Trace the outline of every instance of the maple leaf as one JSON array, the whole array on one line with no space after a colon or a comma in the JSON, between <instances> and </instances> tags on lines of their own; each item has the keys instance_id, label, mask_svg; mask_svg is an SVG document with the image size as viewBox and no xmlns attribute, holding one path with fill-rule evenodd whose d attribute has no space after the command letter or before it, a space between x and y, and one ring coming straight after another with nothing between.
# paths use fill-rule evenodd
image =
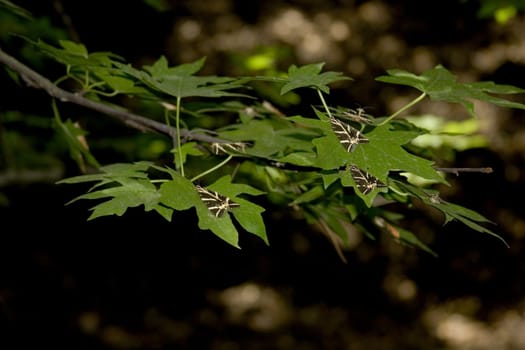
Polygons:
<instances>
[{"instance_id":1,"label":"maple leaf","mask_svg":"<svg viewBox=\"0 0 525 350\"><path fill-rule=\"evenodd\" d=\"M150 88L172 96L180 98L189 97L216 97L231 96L248 97L246 94L230 92L226 90L234 89L242 87L242 80L236 78L211 76L194 76L203 66L205 61L204 57L194 62L183 64L173 67L168 67L166 57L162 56L151 66L145 66L143 70L138 70L127 64L113 63L117 67L127 74L141 81Z\"/></svg>"},{"instance_id":2,"label":"maple leaf","mask_svg":"<svg viewBox=\"0 0 525 350\"><path fill-rule=\"evenodd\" d=\"M176 210L184 210L195 207L198 218L198 225L200 229L212 231L217 236L233 246L239 248L238 239L239 233L231 218L230 213L243 229L259 237L266 243L268 243L265 226L261 214L265 209L243 198L237 196L241 194L258 195L264 193L246 184L236 184L231 182L231 176L226 176L222 177L212 184L205 187L209 190L216 192L230 201L239 204L235 208L220 216L214 215L200 197L196 186L186 179L182 177L176 172L170 171L173 179L162 184L159 191L160 195L159 201L163 204Z\"/></svg>"},{"instance_id":3,"label":"maple leaf","mask_svg":"<svg viewBox=\"0 0 525 350\"><path fill-rule=\"evenodd\" d=\"M419 188L411 184L394 181L397 186L408 194L421 200L422 202L439 210L445 215L445 224L446 224L452 221L459 221L472 229L482 233L486 233L500 240L508 247L507 242L499 235L480 224L494 224L493 222L477 212L454 203L448 202L440 198L438 191Z\"/></svg>"},{"instance_id":4,"label":"maple leaf","mask_svg":"<svg viewBox=\"0 0 525 350\"><path fill-rule=\"evenodd\" d=\"M312 150L311 142L308 140L314 135L311 131L306 129L292 128L288 120L250 120L245 123L232 125L228 127L218 131L218 136L224 139L236 141L248 141L254 144L246 150L246 154L252 155L265 158L278 157L295 152Z\"/></svg>"},{"instance_id":5,"label":"maple leaf","mask_svg":"<svg viewBox=\"0 0 525 350\"><path fill-rule=\"evenodd\" d=\"M88 221L101 216L114 215L121 216L130 208L144 205L145 211L155 210L169 221L173 210L164 207L159 204L160 194L155 186L148 180L146 170L153 164L148 162L137 162L133 164L114 164L106 166L100 168L102 173L77 176L61 180L56 183L65 183L69 184L98 181L98 183L92 187L88 193L75 198L67 203L69 204L81 199L105 199L107 200L91 208L92 213L88 219Z\"/></svg>"},{"instance_id":6,"label":"maple leaf","mask_svg":"<svg viewBox=\"0 0 525 350\"><path fill-rule=\"evenodd\" d=\"M392 130L390 124L386 124L375 128L365 136L371 141L366 144L360 144L353 153L349 155L349 162L354 164L385 182L389 171L401 171L408 172L429 180L446 183L445 179L433 168L434 162L420 157L410 153L402 146L410 142L410 141L421 134L417 131L408 131Z\"/></svg>"},{"instance_id":7,"label":"maple leaf","mask_svg":"<svg viewBox=\"0 0 525 350\"><path fill-rule=\"evenodd\" d=\"M525 90L514 86L497 84L490 81L483 82L465 83L457 82L457 77L441 65L437 66L424 72L421 76L399 69L394 69L386 71L389 75L377 77L376 80L383 82L411 86L427 94L432 99L438 101L444 101L461 104L468 110L471 115L475 116L474 105L471 100L478 100L488 102L502 107L522 109L525 109L525 104L511 101L493 95L524 93Z\"/></svg>"},{"instance_id":8,"label":"maple leaf","mask_svg":"<svg viewBox=\"0 0 525 350\"><path fill-rule=\"evenodd\" d=\"M288 72L288 82L283 85L280 91L281 95L298 88L305 87L313 87L327 94L329 93L329 89L328 84L341 80L351 80L351 78L343 76L341 72L328 72L320 73L325 63L317 63L315 64L311 64L300 67L293 65L290 66Z\"/></svg>"},{"instance_id":9,"label":"maple leaf","mask_svg":"<svg viewBox=\"0 0 525 350\"><path fill-rule=\"evenodd\" d=\"M339 168L346 165L353 164L382 181L386 183L389 171L406 171L427 179L439 182L446 183L442 176L432 167L433 162L410 153L403 146L422 133L417 130L392 130L391 123L375 127L369 132L364 134L370 142L357 145L352 152L348 152L335 135L329 125L328 117L321 113L317 113L322 120L317 120L293 117L293 120L314 127L322 129L325 135L312 141L317 151L317 157L313 165L327 170Z\"/></svg>"}]
</instances>

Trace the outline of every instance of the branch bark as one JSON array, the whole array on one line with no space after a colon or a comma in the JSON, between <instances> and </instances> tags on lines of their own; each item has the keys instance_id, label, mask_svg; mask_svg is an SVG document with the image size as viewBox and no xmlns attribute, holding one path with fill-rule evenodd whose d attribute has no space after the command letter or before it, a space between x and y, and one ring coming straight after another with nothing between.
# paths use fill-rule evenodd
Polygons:
<instances>
[{"instance_id":1,"label":"branch bark","mask_svg":"<svg viewBox=\"0 0 525 350\"><path fill-rule=\"evenodd\" d=\"M19 74L28 86L46 91L51 96L62 102L66 102L73 103L117 119L128 126L142 131L157 132L175 138L177 133L175 128L143 116L119 109L110 106L99 102L93 101L79 94L72 93L60 88L48 79L0 49L0 62ZM194 133L186 129L180 129L180 136L187 140L196 140L210 143L219 142L228 142L226 141L206 134Z\"/></svg>"}]
</instances>

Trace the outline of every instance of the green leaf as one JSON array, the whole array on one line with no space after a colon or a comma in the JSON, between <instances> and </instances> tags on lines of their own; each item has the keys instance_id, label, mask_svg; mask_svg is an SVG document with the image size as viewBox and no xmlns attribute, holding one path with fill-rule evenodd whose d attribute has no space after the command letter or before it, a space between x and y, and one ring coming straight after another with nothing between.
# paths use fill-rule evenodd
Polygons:
<instances>
[{"instance_id":1,"label":"green leaf","mask_svg":"<svg viewBox=\"0 0 525 350\"><path fill-rule=\"evenodd\" d=\"M97 71L95 74L99 79L103 81L112 89L117 93L126 94L136 94L134 95L144 94L146 91L141 87L135 85L135 81L128 77L124 77L110 74L109 72L102 71Z\"/></svg>"},{"instance_id":2,"label":"green leaf","mask_svg":"<svg viewBox=\"0 0 525 350\"><path fill-rule=\"evenodd\" d=\"M90 165L96 168L100 168L100 165L88 148L86 144L80 141L85 134L84 130L70 120L68 119L65 123L57 117L54 121L55 127L58 133L65 141L68 145L71 158L74 160L81 169L85 170L84 162L86 162Z\"/></svg>"},{"instance_id":3,"label":"green leaf","mask_svg":"<svg viewBox=\"0 0 525 350\"><path fill-rule=\"evenodd\" d=\"M159 201L163 204L176 210L180 211L189 209L201 201L193 183L187 179L181 176L177 173L173 171L171 180L162 184L159 189L160 197Z\"/></svg>"},{"instance_id":4,"label":"green leaf","mask_svg":"<svg viewBox=\"0 0 525 350\"><path fill-rule=\"evenodd\" d=\"M342 80L351 80L351 78L343 76L341 72L328 72L320 73L325 63L317 63L315 64L311 64L300 67L293 65L290 66L288 72L288 81L282 87L280 93L282 95L293 90L304 87L315 88L327 94L329 93L329 89L328 84Z\"/></svg>"},{"instance_id":5,"label":"green leaf","mask_svg":"<svg viewBox=\"0 0 525 350\"><path fill-rule=\"evenodd\" d=\"M112 67L117 66L122 64L123 58L110 52L99 52L89 53L85 45L66 40L59 41L62 49L50 45L40 40L36 42L26 39L40 50L54 59L68 66L68 76L76 78L78 82L82 82L84 90L91 89L95 86L99 89L103 88L101 81L114 90L113 93L123 93L139 95L145 94L146 90L142 87L136 86L136 79Z\"/></svg>"},{"instance_id":6,"label":"green leaf","mask_svg":"<svg viewBox=\"0 0 525 350\"><path fill-rule=\"evenodd\" d=\"M425 244L413 233L407 230L397 226L394 226L394 228L399 235L398 240L408 245L412 246L417 247L430 254L435 257L437 257L437 254Z\"/></svg>"},{"instance_id":7,"label":"green leaf","mask_svg":"<svg viewBox=\"0 0 525 350\"><path fill-rule=\"evenodd\" d=\"M227 96L248 97L250 96L240 93L227 92L227 90L237 89L243 87L243 80L229 77L205 76L194 76L201 68L204 63L204 58L191 63L184 64L174 67L168 67L166 58L162 56L151 66L145 66L143 71L134 68L128 64L115 63L115 66L125 73L139 80L150 88L159 92L172 96L181 98L188 97L222 97Z\"/></svg>"},{"instance_id":8,"label":"green leaf","mask_svg":"<svg viewBox=\"0 0 525 350\"><path fill-rule=\"evenodd\" d=\"M231 210L232 213L241 226L247 231L261 238L264 242L268 244L268 240L264 223L261 215L265 210L264 208L251 202L237 196L242 194L257 195L263 194L263 192L251 186L244 184L236 184L231 182L231 177L228 175L222 177L212 184L207 187L210 189L228 197L233 201L239 204L240 206Z\"/></svg>"},{"instance_id":9,"label":"green leaf","mask_svg":"<svg viewBox=\"0 0 525 350\"><path fill-rule=\"evenodd\" d=\"M394 170L410 172L420 177L442 183L446 183L446 181L433 167L434 162L417 156L410 153L402 147L414 138L419 135L419 132L409 131L391 130L389 123L375 128L365 136L369 139L369 143L365 144L359 145L354 152L350 154L350 161L361 169L370 173L386 183L388 172Z\"/></svg>"},{"instance_id":10,"label":"green leaf","mask_svg":"<svg viewBox=\"0 0 525 350\"><path fill-rule=\"evenodd\" d=\"M330 127L328 121L320 121L324 124L317 124L323 127L325 136L313 140L312 142L316 147L318 156L315 165L325 169L336 169L348 164L354 164L363 170L373 175L386 184L388 172L393 170L409 172L421 177L439 182L446 183L442 176L432 167L433 162L417 156L410 153L402 147L421 133L417 131L401 130L392 130L390 124L385 124L377 127L364 135L369 139L369 143L359 144L354 151L350 153L342 146Z\"/></svg>"},{"instance_id":11,"label":"green leaf","mask_svg":"<svg viewBox=\"0 0 525 350\"><path fill-rule=\"evenodd\" d=\"M89 54L83 45L67 41L63 41L59 42L66 48L60 49L46 43L41 40L36 41L36 42L26 38L26 40L34 45L43 52L58 61L66 65L74 67L81 67L85 69L90 68L97 68L106 70L110 69L112 64L118 61L123 61L123 58L110 52L97 52Z\"/></svg>"},{"instance_id":12,"label":"green leaf","mask_svg":"<svg viewBox=\"0 0 525 350\"><path fill-rule=\"evenodd\" d=\"M202 201L193 183L175 172L171 172L173 179L170 181L162 184L159 191L161 193L160 202L176 210L182 211L195 207L198 218L198 225L201 230L209 230L222 239L233 246L239 248L238 241L238 233L228 214L218 217L213 215Z\"/></svg>"},{"instance_id":13,"label":"green leaf","mask_svg":"<svg viewBox=\"0 0 525 350\"><path fill-rule=\"evenodd\" d=\"M297 196L290 204L290 205L294 205L311 202L312 201L317 199L321 197L325 194L324 188L321 186L315 186Z\"/></svg>"},{"instance_id":14,"label":"green leaf","mask_svg":"<svg viewBox=\"0 0 525 350\"><path fill-rule=\"evenodd\" d=\"M24 8L21 7L7 0L1 0L0 3L0 7L4 7L5 8L9 11L25 19L31 20L35 20L34 19L31 13Z\"/></svg>"},{"instance_id":15,"label":"green leaf","mask_svg":"<svg viewBox=\"0 0 525 350\"><path fill-rule=\"evenodd\" d=\"M224 129L218 131L218 136L221 138L234 141L249 141L253 143L253 146L246 149L245 154L266 158L278 158L301 151L308 153L313 151L311 140L312 136L318 135L310 130L303 128L296 128L287 120L269 120L271 119L259 120L253 119L241 124L236 124Z\"/></svg>"},{"instance_id":16,"label":"green leaf","mask_svg":"<svg viewBox=\"0 0 525 350\"><path fill-rule=\"evenodd\" d=\"M118 163L100 167L100 173L76 176L63 179L57 182L57 184L72 184L97 181L115 181L120 178L135 178L144 179L148 178L148 174L144 172L153 165L151 162L142 161L130 164L128 163Z\"/></svg>"},{"instance_id":17,"label":"green leaf","mask_svg":"<svg viewBox=\"0 0 525 350\"><path fill-rule=\"evenodd\" d=\"M73 55L82 57L87 59L88 57L88 52L86 48L83 44L74 42L69 40L59 40L59 44L65 49L65 51Z\"/></svg>"},{"instance_id":18,"label":"green leaf","mask_svg":"<svg viewBox=\"0 0 525 350\"><path fill-rule=\"evenodd\" d=\"M333 183L340 179L340 174L337 172L325 172L320 174L323 182L323 186L325 189L327 188Z\"/></svg>"},{"instance_id":19,"label":"green leaf","mask_svg":"<svg viewBox=\"0 0 525 350\"><path fill-rule=\"evenodd\" d=\"M231 219L229 215L224 215L221 217L216 217L212 215L206 206L202 202L196 205L197 213L199 220L198 225L200 229L205 230L210 230L217 236L236 248L240 248L238 242L238 238L239 234Z\"/></svg>"},{"instance_id":20,"label":"green leaf","mask_svg":"<svg viewBox=\"0 0 525 350\"><path fill-rule=\"evenodd\" d=\"M457 220L474 230L479 232L486 233L499 239L508 247L508 245L504 239L499 235L479 224L494 223L482 215L472 210L453 203L447 202L440 198L438 192L433 190L423 189L410 184L405 183L398 181L394 181L397 186L411 195L421 200L426 204L431 206L441 211L445 216L445 224L453 220Z\"/></svg>"},{"instance_id":21,"label":"green leaf","mask_svg":"<svg viewBox=\"0 0 525 350\"><path fill-rule=\"evenodd\" d=\"M144 205L145 211L155 210L160 213L163 217L168 218L171 213L164 207L160 206L159 201L161 195L153 184L149 181L148 176L145 172L151 165L149 162L139 162L132 164L115 164L99 168L102 173L78 176L61 180L57 183L67 183L71 184L75 183L99 181L99 183L93 186L89 192L83 195L79 196L67 203L69 204L81 199L97 200L98 199L108 199L90 209L93 211L88 220L102 216L113 215L121 216L126 212L127 208ZM102 189L94 191L98 188Z\"/></svg>"},{"instance_id":22,"label":"green leaf","mask_svg":"<svg viewBox=\"0 0 525 350\"><path fill-rule=\"evenodd\" d=\"M431 205L444 213L446 217L446 222L449 222L454 219L459 221L474 230L494 236L500 240L508 247L508 245L504 239L499 235L477 223L489 223L493 224L494 223L478 213L474 211L458 205L453 203L447 202L443 200L439 200L438 203L432 203Z\"/></svg>"},{"instance_id":23,"label":"green leaf","mask_svg":"<svg viewBox=\"0 0 525 350\"><path fill-rule=\"evenodd\" d=\"M86 172L85 162L94 167L99 169L100 165L89 150L87 143L84 137L85 133L80 127L68 119L65 123L61 120L59 112L54 100L52 106L54 117L53 124L55 129L59 135L68 145L71 158L74 160L82 171Z\"/></svg>"},{"instance_id":24,"label":"green leaf","mask_svg":"<svg viewBox=\"0 0 525 350\"><path fill-rule=\"evenodd\" d=\"M267 244L269 244L264 221L262 217L262 213L266 210L262 207L244 199L239 198L235 198L234 201L238 203L240 206L231 211L233 215L237 221L246 231L251 233L257 236L263 240Z\"/></svg>"},{"instance_id":25,"label":"green leaf","mask_svg":"<svg viewBox=\"0 0 525 350\"><path fill-rule=\"evenodd\" d=\"M284 164L289 164L308 167L313 165L315 163L316 155L314 152L295 152L287 155L283 157L277 158L277 161Z\"/></svg>"},{"instance_id":26,"label":"green leaf","mask_svg":"<svg viewBox=\"0 0 525 350\"><path fill-rule=\"evenodd\" d=\"M360 191L351 174L348 170L339 172L339 177L343 186L348 187L353 187L357 196L361 198L364 202L368 208L372 207L374 199L379 192L385 192L387 188L381 187L383 188L376 188L367 194L364 194Z\"/></svg>"},{"instance_id":27,"label":"green leaf","mask_svg":"<svg viewBox=\"0 0 525 350\"><path fill-rule=\"evenodd\" d=\"M196 142L189 142L182 145L180 154L182 154L182 161L183 165L186 161L188 155L196 156L200 156L204 155L203 151L198 148ZM177 170L181 167L181 163L179 157L180 157L179 152L175 149L173 149L172 152L175 156L174 158Z\"/></svg>"},{"instance_id":28,"label":"green leaf","mask_svg":"<svg viewBox=\"0 0 525 350\"><path fill-rule=\"evenodd\" d=\"M112 198L92 208L93 212L88 219L89 220L102 216L111 215L115 215L119 216L123 215L128 208L144 205L145 212L156 208L158 204L160 196L155 187L149 180L131 179L124 180L120 178L118 186L100 190L79 196L76 200L83 199L93 199Z\"/></svg>"},{"instance_id":29,"label":"green leaf","mask_svg":"<svg viewBox=\"0 0 525 350\"><path fill-rule=\"evenodd\" d=\"M326 203L321 203L318 205L312 205L310 212L313 214L308 214L310 222L319 224L323 228L326 234L330 235L330 232L325 231L328 230L340 237L344 246L348 246L350 237L355 234L356 228L350 219L352 219L347 210L333 205L329 206L323 205ZM337 245L336 241L331 243ZM329 239L333 241L333 237Z\"/></svg>"},{"instance_id":30,"label":"green leaf","mask_svg":"<svg viewBox=\"0 0 525 350\"><path fill-rule=\"evenodd\" d=\"M168 66L168 62L165 56L161 56L152 66L145 65L144 70L150 73L151 77L161 79L171 76L183 76L187 77L195 74L203 68L206 59L207 58L203 57L193 62L179 65L171 68Z\"/></svg>"},{"instance_id":31,"label":"green leaf","mask_svg":"<svg viewBox=\"0 0 525 350\"><path fill-rule=\"evenodd\" d=\"M222 177L212 184L206 187L211 191L215 191L228 198L240 206L229 210L228 209L227 213L219 217L214 216L201 199L194 185L188 180L175 172L171 172L173 180L167 182L162 184L159 191L161 195L160 200L161 203L176 210L184 210L195 207L198 218L198 226L202 229L211 231L226 242L238 248L238 232L230 217L230 212L245 230L261 238L264 242L268 243L264 222L261 215L265 209L257 205L237 196L241 194L259 195L263 192L251 186L244 184L237 184L231 183L231 178L227 176Z\"/></svg>"},{"instance_id":32,"label":"green leaf","mask_svg":"<svg viewBox=\"0 0 525 350\"><path fill-rule=\"evenodd\" d=\"M522 109L525 109L525 104L515 102L491 95L492 94L499 94L497 95L524 93L525 90L511 85L501 85L491 82L459 83L456 77L440 64L432 69L425 71L422 75L418 75L402 70L397 69L387 70L388 75L376 78L376 80L387 83L411 86L429 95L431 99L438 101L444 101L461 104L468 110L471 115L475 115L474 104L470 101L473 99L488 102L502 107Z\"/></svg>"},{"instance_id":33,"label":"green leaf","mask_svg":"<svg viewBox=\"0 0 525 350\"><path fill-rule=\"evenodd\" d=\"M260 195L264 194L264 192L249 185L245 184L239 184L231 182L231 176L225 175L217 180L212 184L206 187L212 190L220 193L231 198L235 198L237 196L241 194Z\"/></svg>"},{"instance_id":34,"label":"green leaf","mask_svg":"<svg viewBox=\"0 0 525 350\"><path fill-rule=\"evenodd\" d=\"M405 171L427 179L442 183L446 183L445 179L432 167L433 162L409 153L403 146L422 133L418 130L404 130L392 129L392 124L387 124L376 127L364 135L369 139L369 143L359 144L353 152L349 153L340 143L330 126L328 118L324 113L315 110L320 120L300 117L294 117L288 118L300 125L321 131L326 135L316 138L311 142L316 146L317 156L315 160L310 158L312 166L316 166L326 170L334 170L346 165L353 164L376 177L382 182L386 184L389 171ZM356 194L364 200L366 204L370 207L375 196L381 190L377 189L364 196L358 189L350 174L346 171L338 173L343 185L355 187ZM326 186L335 181L334 174L328 179L325 173L322 178Z\"/></svg>"}]
</instances>

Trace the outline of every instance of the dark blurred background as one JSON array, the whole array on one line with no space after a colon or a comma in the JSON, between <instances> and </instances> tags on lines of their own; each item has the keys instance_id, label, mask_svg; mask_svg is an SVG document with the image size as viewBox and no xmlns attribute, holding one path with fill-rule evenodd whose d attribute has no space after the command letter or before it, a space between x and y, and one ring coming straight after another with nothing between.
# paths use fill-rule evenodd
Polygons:
<instances>
[{"instance_id":1,"label":"dark blurred background","mask_svg":"<svg viewBox=\"0 0 525 350\"><path fill-rule=\"evenodd\" d=\"M37 181L1 177L0 318L2 349L20 349L30 345L95 349L525 349L525 298L523 244L525 233L525 211L523 206L525 131L522 112L476 103L480 134L489 142L487 147L470 148L446 160L457 167L493 167L492 174L467 173L450 179L451 187L443 189L443 198L475 210L494 221L493 229L509 243L509 249L496 239L453 222L443 226L442 217L420 211L408 212L405 223L438 253L439 257L400 244L385 236L373 241L360 235L345 253L347 263L341 262L329 240L314 228L276 211L267 222L270 247L246 234L241 234L241 251L229 246L210 234L184 224L184 216L169 224L155 214L132 209L122 217L106 217L87 222L89 203L64 204L79 194L77 189L52 184L60 177L79 170L67 162ZM43 28L63 28L62 33L40 32L45 38L66 37L84 42L89 51L112 51L135 65L150 63L164 53L173 64L189 62L206 55L205 74L236 75L324 61L326 70L341 71L355 80L331 91L329 101L334 104L365 108L376 116L394 112L417 95L417 91L375 82L374 78L395 67L419 74L441 63L462 81L488 80L525 88L525 16L516 0L499 12L489 11L495 1L364 1L342 0L247 1L239 0L136 1L16 1L44 21ZM35 113L49 108L49 98L42 92L16 87L5 73L0 84L8 87L0 101L0 112L15 109ZM436 115L459 121L470 117L458 106L428 101L409 111L414 115ZM5 52L23 52L17 41L1 34ZM46 137L47 131L34 123L26 129ZM39 71L52 73L57 67L45 66Z\"/></svg>"}]
</instances>

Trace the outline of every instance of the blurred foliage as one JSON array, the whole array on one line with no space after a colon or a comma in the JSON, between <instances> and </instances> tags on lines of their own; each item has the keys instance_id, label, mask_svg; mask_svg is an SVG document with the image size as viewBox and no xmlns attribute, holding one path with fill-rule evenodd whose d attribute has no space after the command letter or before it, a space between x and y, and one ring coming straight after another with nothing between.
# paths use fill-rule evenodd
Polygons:
<instances>
[{"instance_id":1,"label":"blurred foliage","mask_svg":"<svg viewBox=\"0 0 525 350\"><path fill-rule=\"evenodd\" d=\"M525 2L522 0L476 0L479 4L479 9L477 15L481 18L493 18L498 24L503 24L507 23L510 19L514 18L519 12L525 11ZM465 1L470 1L468 0L462 0Z\"/></svg>"}]
</instances>

